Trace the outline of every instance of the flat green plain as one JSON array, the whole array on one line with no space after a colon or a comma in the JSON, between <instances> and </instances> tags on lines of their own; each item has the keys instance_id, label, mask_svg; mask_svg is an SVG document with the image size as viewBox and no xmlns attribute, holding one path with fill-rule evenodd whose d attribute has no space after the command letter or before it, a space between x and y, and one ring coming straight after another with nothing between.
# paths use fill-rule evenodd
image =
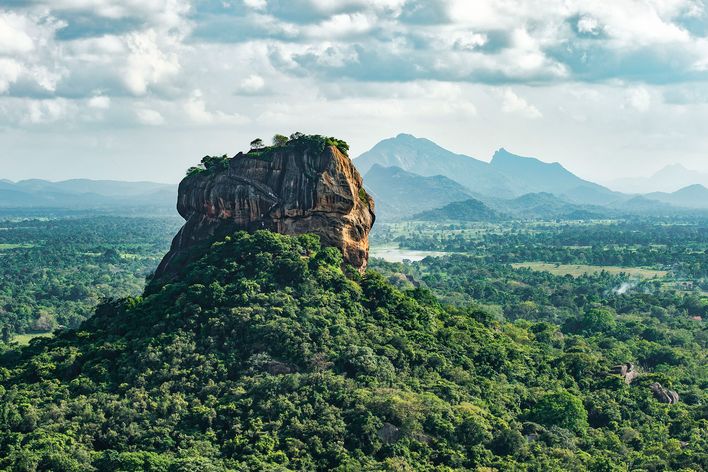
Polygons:
<instances>
[{"instance_id":1,"label":"flat green plain","mask_svg":"<svg viewBox=\"0 0 708 472\"><path fill-rule=\"evenodd\" d=\"M668 271L644 268L634 267L602 266L567 264L562 264L539 262L522 262L511 264L515 268L528 268L535 271L544 271L549 272L555 275L569 275L576 277L583 275L599 273L604 270L609 273L614 274L624 273L630 276L645 279L650 279L663 278L668 275Z\"/></svg>"},{"instance_id":2,"label":"flat green plain","mask_svg":"<svg viewBox=\"0 0 708 472\"><path fill-rule=\"evenodd\" d=\"M12 341L17 342L19 345L24 346L28 345L31 340L35 338L42 337L51 337L53 333L49 332L42 332L38 333L19 334L14 336Z\"/></svg>"}]
</instances>

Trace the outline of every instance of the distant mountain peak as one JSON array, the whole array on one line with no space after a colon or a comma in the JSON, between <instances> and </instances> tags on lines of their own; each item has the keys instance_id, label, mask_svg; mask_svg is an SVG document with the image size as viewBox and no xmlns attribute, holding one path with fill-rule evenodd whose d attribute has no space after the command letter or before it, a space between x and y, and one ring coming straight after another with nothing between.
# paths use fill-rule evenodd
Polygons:
<instances>
[{"instance_id":1,"label":"distant mountain peak","mask_svg":"<svg viewBox=\"0 0 708 472\"><path fill-rule=\"evenodd\" d=\"M664 192L654 192L645 195L645 198L652 200L661 202L684 208L708 208L708 188L701 184L692 184L670 193Z\"/></svg>"},{"instance_id":2,"label":"distant mountain peak","mask_svg":"<svg viewBox=\"0 0 708 472\"><path fill-rule=\"evenodd\" d=\"M501 147L493 154L491 163L493 164L495 160L499 161L508 160L526 160L533 161L541 163L541 161L535 158L531 157L517 155L508 151L508 150L503 147Z\"/></svg>"},{"instance_id":3,"label":"distant mountain peak","mask_svg":"<svg viewBox=\"0 0 708 472\"><path fill-rule=\"evenodd\" d=\"M668 179L673 178L684 179L690 179L693 174L700 174L700 172L686 168L685 166L679 163L673 163L675 164L670 164L662 168L653 174L650 178L657 179Z\"/></svg>"},{"instance_id":4,"label":"distant mountain peak","mask_svg":"<svg viewBox=\"0 0 708 472\"><path fill-rule=\"evenodd\" d=\"M528 193L516 198L515 201L551 201L549 200L556 201L561 200L559 197L549 192L536 192L532 193Z\"/></svg>"},{"instance_id":5,"label":"distant mountain peak","mask_svg":"<svg viewBox=\"0 0 708 472\"><path fill-rule=\"evenodd\" d=\"M495 152L490 163L493 167L503 168L503 170L513 170L520 171L524 169L552 169L556 172L562 172L569 175L574 175L560 164L557 162L548 163L534 157L517 155L508 151L502 147Z\"/></svg>"},{"instance_id":6,"label":"distant mountain peak","mask_svg":"<svg viewBox=\"0 0 708 472\"><path fill-rule=\"evenodd\" d=\"M569 172L558 162L554 162L550 163L542 161L539 159L534 157L518 155L510 152L503 147L494 152L491 163L493 165L496 158L498 164L502 161L517 161L528 164L533 163L537 165L551 166L561 168L567 172Z\"/></svg>"},{"instance_id":7,"label":"distant mountain peak","mask_svg":"<svg viewBox=\"0 0 708 472\"><path fill-rule=\"evenodd\" d=\"M695 192L699 192L702 194L706 192L708 192L708 188L705 186L701 184L693 184L682 188L672 193L675 194L688 193Z\"/></svg>"},{"instance_id":8,"label":"distant mountain peak","mask_svg":"<svg viewBox=\"0 0 708 472\"><path fill-rule=\"evenodd\" d=\"M683 164L679 163L672 163L674 164L669 164L665 166L655 173L654 175L660 174L665 171L691 171L690 169L686 168Z\"/></svg>"},{"instance_id":9,"label":"distant mountain peak","mask_svg":"<svg viewBox=\"0 0 708 472\"><path fill-rule=\"evenodd\" d=\"M680 163L673 163L665 166L648 177L629 177L617 179L609 183L612 187L622 191L636 193L650 193L659 192L670 193L695 184L701 184L708 187L708 173L690 169Z\"/></svg>"}]
</instances>

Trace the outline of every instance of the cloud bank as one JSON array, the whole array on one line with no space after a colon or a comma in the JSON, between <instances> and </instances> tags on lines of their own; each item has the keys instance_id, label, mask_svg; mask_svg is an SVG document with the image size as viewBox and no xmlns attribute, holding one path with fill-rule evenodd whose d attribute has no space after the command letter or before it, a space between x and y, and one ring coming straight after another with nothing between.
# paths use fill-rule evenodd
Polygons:
<instances>
[{"instance_id":1,"label":"cloud bank","mask_svg":"<svg viewBox=\"0 0 708 472\"><path fill-rule=\"evenodd\" d=\"M179 169L206 152L235 152L254 136L302 129L346 136L358 152L387 135L407 131L436 139L456 150L486 158L490 150L502 145L562 163L591 177L603 177L602 163L624 158L617 171L629 173L645 158L653 168L679 159L693 168L705 161L706 139L695 124L705 122L708 91L708 6L701 0L618 0L611 2L568 0L339 0L128 0L121 2L102 0L9 0L0 7L0 137L5 163L15 170L11 178L29 176L30 166L40 166L48 177L60 178L81 173L118 172L123 179L131 177L112 160L123 153L141 163L142 175L160 180L179 179ZM164 173L168 163L178 170Z\"/></svg>"}]
</instances>

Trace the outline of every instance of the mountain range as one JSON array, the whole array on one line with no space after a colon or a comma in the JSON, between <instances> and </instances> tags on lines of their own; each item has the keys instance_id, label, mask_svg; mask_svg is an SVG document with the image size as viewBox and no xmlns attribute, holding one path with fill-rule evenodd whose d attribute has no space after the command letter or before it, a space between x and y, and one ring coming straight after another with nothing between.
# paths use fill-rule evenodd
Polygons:
<instances>
[{"instance_id":1,"label":"mountain range","mask_svg":"<svg viewBox=\"0 0 708 472\"><path fill-rule=\"evenodd\" d=\"M149 182L132 182L105 180L75 179L55 182L38 179L30 179L17 182L6 180L0 181L0 208L32 208L43 207L47 208L90 209L98 209L105 210L134 207L138 207L173 211L178 185Z\"/></svg>"},{"instance_id":2,"label":"mountain range","mask_svg":"<svg viewBox=\"0 0 708 472\"><path fill-rule=\"evenodd\" d=\"M533 215L538 218L545 219L590 219L607 217L610 210L604 207L589 205L583 205L570 203L548 192L539 192L526 194L511 200L496 202L494 207L511 215L517 218L523 218L529 215Z\"/></svg>"},{"instance_id":3,"label":"mountain range","mask_svg":"<svg viewBox=\"0 0 708 472\"><path fill-rule=\"evenodd\" d=\"M708 200L705 196L706 188L700 185L692 185L672 193L655 192L642 196L618 192L596 183L580 178L556 162L546 163L537 158L516 155L503 148L496 151L488 163L472 157L451 152L424 138L418 138L408 134L401 134L382 141L353 161L364 175L367 188L376 198L381 218L421 216L439 218L443 215L453 216L453 209L461 210L466 205L449 205L456 202L468 201L466 209L477 215L477 200L500 213L523 218L603 218L624 213L665 214L690 209L708 209ZM440 214L432 214L427 211L448 206Z\"/></svg>"},{"instance_id":4,"label":"mountain range","mask_svg":"<svg viewBox=\"0 0 708 472\"><path fill-rule=\"evenodd\" d=\"M502 148L496 152L489 163L466 155L453 153L424 138L418 138L409 134L400 134L395 137L383 140L357 158L354 162L361 173L367 174L372 167L377 164L384 167L395 167L422 176L444 176L457 182L474 193L504 198L514 198L527 193L552 191L578 203L605 203L617 200L622 195L607 188L580 178L570 172L558 163L547 163L535 158L515 155Z\"/></svg>"},{"instance_id":5,"label":"mountain range","mask_svg":"<svg viewBox=\"0 0 708 472\"><path fill-rule=\"evenodd\" d=\"M430 140L403 133L381 141L353 161L365 180L365 185L376 201L377 215L384 220L424 215L430 210L442 208L452 203L468 201L467 206L475 207L479 201L495 212L515 218L599 218L622 214L667 214L708 209L708 175L689 170L679 165L666 167L649 178L616 180L610 185L616 189L662 189L642 194L619 192L577 176L556 162L548 163L537 158L518 155L501 148L494 153L489 162L447 150ZM3 179L0 183L0 208L61 208L87 210L93 209L110 210L138 207L173 212L177 185L150 182L125 182L106 180L75 179L57 182L35 179L14 182ZM452 215L452 206L437 215ZM473 215L476 208L467 208Z\"/></svg>"},{"instance_id":6,"label":"mountain range","mask_svg":"<svg viewBox=\"0 0 708 472\"><path fill-rule=\"evenodd\" d=\"M708 173L704 173L686 168L680 164L673 164L663 168L652 175L648 177L639 177L618 179L607 182L608 187L621 191L631 193L648 193L659 192L670 193L692 185L699 184L708 188Z\"/></svg>"}]
</instances>

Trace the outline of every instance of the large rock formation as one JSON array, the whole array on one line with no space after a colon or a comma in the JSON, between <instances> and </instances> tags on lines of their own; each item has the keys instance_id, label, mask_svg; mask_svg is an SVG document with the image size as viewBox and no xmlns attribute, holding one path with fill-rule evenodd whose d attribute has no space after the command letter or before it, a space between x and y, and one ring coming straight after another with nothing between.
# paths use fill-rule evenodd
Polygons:
<instances>
[{"instance_id":1,"label":"large rock formation","mask_svg":"<svg viewBox=\"0 0 708 472\"><path fill-rule=\"evenodd\" d=\"M368 258L368 234L375 220L373 199L364 190L361 177L349 158L320 136L304 136L277 147L237 154L234 158L205 158L206 170L195 169L179 185L177 210L187 220L174 239L171 248L157 268L156 278L175 272L186 262L193 247L239 230L253 231L263 229L290 235L312 233L318 235L324 245L340 248L346 262L360 270L365 268Z\"/></svg>"}]
</instances>

